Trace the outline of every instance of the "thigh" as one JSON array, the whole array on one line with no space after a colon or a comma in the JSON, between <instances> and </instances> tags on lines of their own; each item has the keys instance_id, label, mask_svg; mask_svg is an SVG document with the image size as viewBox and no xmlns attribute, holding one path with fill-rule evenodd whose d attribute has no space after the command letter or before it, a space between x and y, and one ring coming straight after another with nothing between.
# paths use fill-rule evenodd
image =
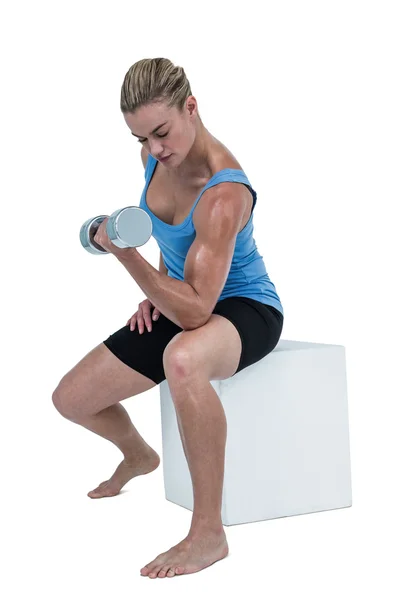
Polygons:
<instances>
[{"instance_id":1,"label":"thigh","mask_svg":"<svg viewBox=\"0 0 400 600\"><path fill-rule=\"evenodd\" d=\"M164 349L172 338L182 330L162 314L159 319L152 323L152 331L145 330L140 335L137 327L131 332L129 325L122 327L93 349L76 364L61 380L53 395L53 401L59 411L65 414L93 414L120 401L131 397L154 387L164 379L163 358Z\"/></svg>"},{"instance_id":2,"label":"thigh","mask_svg":"<svg viewBox=\"0 0 400 600\"><path fill-rule=\"evenodd\" d=\"M148 378L156 384L160 383L166 378L163 363L163 354L166 347L174 336L183 331L182 329L162 314L161 313L157 321L152 321L152 330L149 332L145 326L143 333L139 334L138 327L131 331L129 325L123 327L108 337L103 343L118 359L128 367L143 375Z\"/></svg>"},{"instance_id":3,"label":"thigh","mask_svg":"<svg viewBox=\"0 0 400 600\"><path fill-rule=\"evenodd\" d=\"M182 384L182 378L207 377L209 381L227 378L234 374L238 366L242 348L241 339L235 326L227 319L220 315L212 314L207 322L198 328L183 331L176 335L167 346L163 357L166 374L170 385L174 383Z\"/></svg>"},{"instance_id":4,"label":"thigh","mask_svg":"<svg viewBox=\"0 0 400 600\"><path fill-rule=\"evenodd\" d=\"M236 296L226 298L218 302L214 308L213 313L224 317L231 321L236 328L241 338L242 346L240 360L235 374L269 354L276 346L280 338L282 331L284 318L281 312L271 306L246 297Z\"/></svg>"},{"instance_id":5,"label":"thigh","mask_svg":"<svg viewBox=\"0 0 400 600\"><path fill-rule=\"evenodd\" d=\"M89 352L69 371L63 377L53 393L53 402L56 407L64 416L75 417L83 415L94 414L118 402L143 392L155 386L155 382L126 365L109 350L103 342Z\"/></svg>"}]
</instances>

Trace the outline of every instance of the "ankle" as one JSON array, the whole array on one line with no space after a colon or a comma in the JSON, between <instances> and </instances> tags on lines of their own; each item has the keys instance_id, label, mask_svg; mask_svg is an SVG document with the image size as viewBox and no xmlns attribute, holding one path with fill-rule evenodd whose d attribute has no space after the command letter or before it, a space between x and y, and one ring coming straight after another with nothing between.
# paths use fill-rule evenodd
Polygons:
<instances>
[{"instance_id":1,"label":"ankle","mask_svg":"<svg viewBox=\"0 0 400 600\"><path fill-rule=\"evenodd\" d=\"M150 446L140 451L133 451L131 450L124 453L124 460L125 464L132 466L142 463L152 462L160 464L160 457Z\"/></svg>"},{"instance_id":2,"label":"ankle","mask_svg":"<svg viewBox=\"0 0 400 600\"><path fill-rule=\"evenodd\" d=\"M192 519L190 530L188 535L189 539L197 539L207 537L226 537L224 528L222 523L219 519L215 521L201 518L200 520L196 519Z\"/></svg>"},{"instance_id":3,"label":"ankle","mask_svg":"<svg viewBox=\"0 0 400 600\"><path fill-rule=\"evenodd\" d=\"M143 438L137 434L131 434L119 439L120 440L114 442L123 454L125 459L129 460L133 460L137 461L139 458L144 457L146 458L152 455L154 451L147 443Z\"/></svg>"}]
</instances>

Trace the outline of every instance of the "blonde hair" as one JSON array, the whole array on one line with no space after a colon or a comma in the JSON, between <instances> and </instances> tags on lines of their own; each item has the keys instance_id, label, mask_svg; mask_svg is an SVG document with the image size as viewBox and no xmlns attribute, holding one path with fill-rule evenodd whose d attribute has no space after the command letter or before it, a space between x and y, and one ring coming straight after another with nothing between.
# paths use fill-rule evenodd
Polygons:
<instances>
[{"instance_id":1,"label":"blonde hair","mask_svg":"<svg viewBox=\"0 0 400 600\"><path fill-rule=\"evenodd\" d=\"M142 59L131 66L126 74L122 85L120 106L122 113L132 113L141 106L156 102L167 102L168 108L177 107L181 113L188 97L192 94L190 84L182 67L176 66L169 60L165 58L154 58L152 59Z\"/></svg>"}]
</instances>

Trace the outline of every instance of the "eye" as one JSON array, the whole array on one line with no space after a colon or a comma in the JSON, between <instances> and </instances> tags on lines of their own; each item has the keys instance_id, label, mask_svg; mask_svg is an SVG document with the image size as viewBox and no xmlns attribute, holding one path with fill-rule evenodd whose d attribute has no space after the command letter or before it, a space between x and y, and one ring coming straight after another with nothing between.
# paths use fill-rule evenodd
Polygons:
<instances>
[{"instance_id":1,"label":"eye","mask_svg":"<svg viewBox=\"0 0 400 600\"><path fill-rule=\"evenodd\" d=\"M157 134L158 137L163 138L167 136L169 132L165 133L167 134L161 135ZM141 140L141 139L136 140L140 143L144 143L146 140L146 139Z\"/></svg>"}]
</instances>

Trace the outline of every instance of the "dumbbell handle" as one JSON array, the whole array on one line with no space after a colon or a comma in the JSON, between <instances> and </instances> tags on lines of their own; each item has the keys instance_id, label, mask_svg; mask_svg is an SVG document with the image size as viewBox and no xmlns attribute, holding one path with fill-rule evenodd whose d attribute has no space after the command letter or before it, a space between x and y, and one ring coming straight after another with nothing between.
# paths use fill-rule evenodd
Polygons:
<instances>
[{"instance_id":1,"label":"dumbbell handle","mask_svg":"<svg viewBox=\"0 0 400 600\"><path fill-rule=\"evenodd\" d=\"M107 234L113 244L120 248L137 247L146 243L152 235L152 222L150 217L147 212L136 206L129 206L124 208L116 210L109 218L106 225ZM105 254L110 253L93 240L99 226L108 215L100 215L96 217L88 219L82 226L80 230L80 240L83 247L89 252L93 254Z\"/></svg>"}]
</instances>

